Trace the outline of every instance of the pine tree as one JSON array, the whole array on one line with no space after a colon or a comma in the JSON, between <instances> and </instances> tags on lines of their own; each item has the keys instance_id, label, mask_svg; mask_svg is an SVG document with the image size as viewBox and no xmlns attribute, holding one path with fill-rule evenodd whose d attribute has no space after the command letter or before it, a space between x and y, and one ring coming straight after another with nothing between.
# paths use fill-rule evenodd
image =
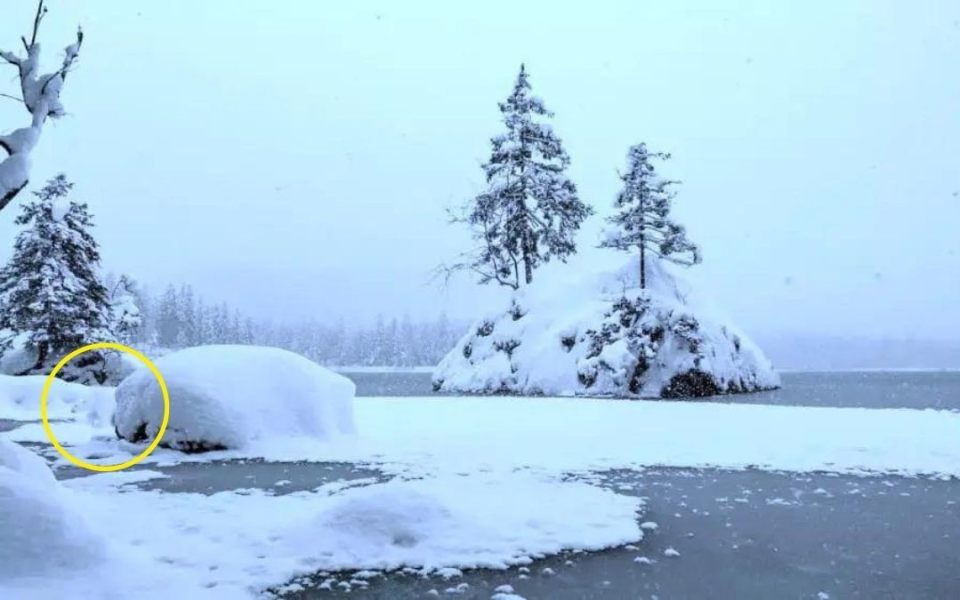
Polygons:
<instances>
[{"instance_id":1,"label":"pine tree","mask_svg":"<svg viewBox=\"0 0 960 600\"><path fill-rule=\"evenodd\" d=\"M182 348L194 346L198 344L198 332L196 306L193 289L190 285L182 284L180 290L177 307L177 314L180 325L177 342L177 346Z\"/></svg>"},{"instance_id":2,"label":"pine tree","mask_svg":"<svg viewBox=\"0 0 960 600\"><path fill-rule=\"evenodd\" d=\"M491 159L483 166L488 188L465 207L464 215L454 219L468 224L479 247L468 261L449 270L469 269L479 274L481 283L495 282L516 289L533 281L533 272L538 266L555 258L562 261L576 251L574 236L585 219L593 210L578 199L576 187L565 175L570 160L559 139L545 120L553 116L538 97L532 95L527 72L522 64L512 93L500 106L506 132L493 138Z\"/></svg>"},{"instance_id":3,"label":"pine tree","mask_svg":"<svg viewBox=\"0 0 960 600\"><path fill-rule=\"evenodd\" d=\"M251 318L247 318L244 322L243 330L241 334L241 338L240 342L243 344L256 344L258 337L258 329L255 323Z\"/></svg>"},{"instance_id":4,"label":"pine tree","mask_svg":"<svg viewBox=\"0 0 960 600\"><path fill-rule=\"evenodd\" d=\"M215 344L223 344L228 343L229 315L228 305L224 302L219 305L212 307L211 320L212 337L211 342Z\"/></svg>"},{"instance_id":5,"label":"pine tree","mask_svg":"<svg viewBox=\"0 0 960 600\"><path fill-rule=\"evenodd\" d=\"M180 336L180 323L178 313L178 299L176 290L173 285L169 285L159 303L157 322L157 327L158 341L161 346L167 348L176 348Z\"/></svg>"},{"instance_id":6,"label":"pine tree","mask_svg":"<svg viewBox=\"0 0 960 600\"><path fill-rule=\"evenodd\" d=\"M26 228L17 236L13 257L0 272L0 330L6 330L6 336L0 343L0 350L9 350L15 341L23 344L37 357L33 365L19 374L45 374L64 355L83 345L116 339L110 330L112 312L108 293L98 276L100 257L98 246L90 232L93 224L87 205L67 198L73 186L62 174L49 181L43 189L34 193L35 199L24 205L15 223ZM63 379L103 383L107 375L104 355L88 352L73 361L60 375Z\"/></svg>"},{"instance_id":7,"label":"pine tree","mask_svg":"<svg viewBox=\"0 0 960 600\"><path fill-rule=\"evenodd\" d=\"M608 247L626 251L640 251L640 278L641 288L646 288L646 252L650 251L656 256L674 263L690 266L701 262L699 247L688 240L685 229L670 218L671 203L676 195L672 188L677 182L659 177L651 160L656 159L665 160L671 158L668 153L649 153L644 143L630 147L628 154L628 171L620 176L623 186L615 202L616 213L607 220L615 226L601 243L601 247Z\"/></svg>"},{"instance_id":8,"label":"pine tree","mask_svg":"<svg viewBox=\"0 0 960 600\"><path fill-rule=\"evenodd\" d=\"M136 284L133 279L124 274L119 277L109 288L111 311L111 328L116 338L125 344L129 344L142 338L144 321L142 312L139 302L139 296Z\"/></svg>"}]
</instances>

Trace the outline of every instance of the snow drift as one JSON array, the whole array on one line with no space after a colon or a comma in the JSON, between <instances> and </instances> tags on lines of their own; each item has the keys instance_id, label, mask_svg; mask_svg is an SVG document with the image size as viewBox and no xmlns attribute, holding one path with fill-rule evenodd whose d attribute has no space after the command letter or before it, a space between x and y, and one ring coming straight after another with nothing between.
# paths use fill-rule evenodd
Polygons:
<instances>
[{"instance_id":1,"label":"snow drift","mask_svg":"<svg viewBox=\"0 0 960 600\"><path fill-rule=\"evenodd\" d=\"M102 557L105 547L102 539L92 533L86 526L83 516L71 509L66 494L42 459L16 444L0 439L0 547L0 582L15 578L62 574L66 570L83 568L93 565Z\"/></svg>"},{"instance_id":2,"label":"snow drift","mask_svg":"<svg viewBox=\"0 0 960 600\"><path fill-rule=\"evenodd\" d=\"M567 549L593 551L638 541L644 536L637 523L643 502L636 497L622 495L579 482L542 479L523 473L430 477L406 481L399 480L347 490L309 521L300 523L286 535L279 535L275 547L306 551L326 559L319 565L325 570L356 568L388 570L409 566L431 571L446 567L469 568L503 568Z\"/></svg>"},{"instance_id":3,"label":"snow drift","mask_svg":"<svg viewBox=\"0 0 960 600\"><path fill-rule=\"evenodd\" d=\"M703 303L694 302L692 291L654 259L647 258L647 289L639 288L639 258L607 268L595 268L596 256L589 266L581 255L573 265L550 265L540 271L538 281L514 294L508 307L477 322L434 371L434 389L443 392L610 396L625 397L696 397L777 388L781 384L769 361L753 343Z\"/></svg>"},{"instance_id":4,"label":"snow drift","mask_svg":"<svg viewBox=\"0 0 960 600\"><path fill-rule=\"evenodd\" d=\"M320 366L301 356L281 349L250 346L201 346L168 354L155 361L167 384L171 402L170 421L162 442L164 446L186 451L241 448L253 441L273 437L307 437L323 439L353 432L353 398L356 388L351 381ZM133 442L143 442L154 438L159 429L162 417L162 396L153 375L147 369L139 369L122 381L116 391L116 411L113 420L118 436Z\"/></svg>"},{"instance_id":5,"label":"snow drift","mask_svg":"<svg viewBox=\"0 0 960 600\"><path fill-rule=\"evenodd\" d=\"M105 387L92 387L56 379L52 385L47 404L49 418L55 420L74 420L96 428L109 424L114 408L113 388ZM40 397L46 376L28 376L16 377L0 375L0 418L18 421L40 421Z\"/></svg>"}]
</instances>

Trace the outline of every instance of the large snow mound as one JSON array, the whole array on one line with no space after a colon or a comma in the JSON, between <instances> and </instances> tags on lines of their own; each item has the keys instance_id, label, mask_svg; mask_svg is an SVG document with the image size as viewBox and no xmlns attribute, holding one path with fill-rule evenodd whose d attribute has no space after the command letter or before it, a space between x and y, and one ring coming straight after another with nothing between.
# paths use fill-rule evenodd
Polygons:
<instances>
[{"instance_id":1,"label":"large snow mound","mask_svg":"<svg viewBox=\"0 0 960 600\"><path fill-rule=\"evenodd\" d=\"M67 491L62 489L43 459L16 444L0 438L0 581L19 578L62 574L65 570L80 569L93 565L103 556L105 546L102 539L92 533L85 524L84 517L71 508Z\"/></svg>"},{"instance_id":2,"label":"large snow mound","mask_svg":"<svg viewBox=\"0 0 960 600\"><path fill-rule=\"evenodd\" d=\"M433 372L436 391L467 393L494 393L636 397L686 397L755 391L780 387L779 377L764 354L744 335L704 303L695 300L692 290L655 259L646 260L647 289L639 289L639 258L603 265L603 258L591 257L589 265L582 256L574 264L545 267L536 282L514 294L508 307L479 320Z\"/></svg>"},{"instance_id":3,"label":"large snow mound","mask_svg":"<svg viewBox=\"0 0 960 600\"><path fill-rule=\"evenodd\" d=\"M114 408L113 388L105 387L92 387L56 379L52 385L47 404L48 415L50 419L61 420L73 420L97 427L109 424ZM0 375L0 418L13 420L28 421L40 420L40 397L43 386L46 380L46 376L27 376L17 377Z\"/></svg>"},{"instance_id":4,"label":"large snow mound","mask_svg":"<svg viewBox=\"0 0 960 600\"><path fill-rule=\"evenodd\" d=\"M171 405L169 425L161 443L165 446L186 451L242 448L254 441L274 437L305 437L324 439L354 432L352 401L356 388L349 379L330 371L295 353L275 348L224 345L195 347L165 355L155 361L168 386ZM116 389L116 409L113 422L120 437L136 443L153 439L158 432L163 414L161 393L153 375L147 369L140 369L124 379Z\"/></svg>"}]
</instances>

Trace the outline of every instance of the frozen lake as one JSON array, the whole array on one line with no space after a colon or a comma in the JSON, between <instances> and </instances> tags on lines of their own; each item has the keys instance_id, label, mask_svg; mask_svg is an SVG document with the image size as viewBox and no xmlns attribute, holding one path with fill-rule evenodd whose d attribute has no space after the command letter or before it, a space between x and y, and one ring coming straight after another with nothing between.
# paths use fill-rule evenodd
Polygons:
<instances>
[{"instance_id":1,"label":"frozen lake","mask_svg":"<svg viewBox=\"0 0 960 600\"><path fill-rule=\"evenodd\" d=\"M783 387L775 391L716 397L710 401L781 405L877 408L927 408L960 410L960 371L900 372L792 372L783 374ZM427 396L432 394L431 374L422 372L343 372L357 384L357 394L361 396Z\"/></svg>"},{"instance_id":2,"label":"frozen lake","mask_svg":"<svg viewBox=\"0 0 960 600\"><path fill-rule=\"evenodd\" d=\"M658 524L639 544L595 553L570 553L503 570L466 571L449 579L398 574L374 577L361 583L350 573L333 574L342 588L333 592L313 587L284 597L299 600L345 597L366 600L410 600L438 596L471 600L488 600L498 586L509 585L524 599L599 600L734 598L741 600L781 598L817 598L821 592L832 598L901 598L943 600L960 597L960 572L956 570L957 542L960 537L960 482L890 477L838 477L824 474L800 475L763 472L675 469L605 472L597 483L622 493L646 497L648 506L642 520ZM667 548L676 549L678 557L664 556ZM638 556L651 560L650 565L637 562Z\"/></svg>"},{"instance_id":3,"label":"frozen lake","mask_svg":"<svg viewBox=\"0 0 960 600\"><path fill-rule=\"evenodd\" d=\"M388 600L440 597L487 600L505 585L527 600L722 598L755 599L780 598L911 598L935 600L960 597L960 573L956 570L957 542L960 537L960 479L945 477L855 476L834 474L659 467L615 470L569 475L626 495L642 497L647 504L640 521L657 523L640 543L592 553L564 553L505 570L467 570L447 578L397 572L373 575L350 572L322 572L287 583L279 597L294 600L341 598ZM253 489L278 496L314 490L336 481L364 487L390 478L375 465L346 462L274 462L246 459L136 467L160 472L164 477L129 483L130 488L161 492L169 498ZM782 391L716 398L737 403L878 408L919 408L960 409L960 372L880 372L872 373L787 373ZM378 373L347 373L357 383L360 396L430 396L430 374L402 372ZM60 479L84 478L89 474L67 466L56 471ZM375 404L380 410L397 405L393 399ZM0 431L22 424L0 420ZM679 556L666 556L667 549L675 549Z\"/></svg>"}]
</instances>

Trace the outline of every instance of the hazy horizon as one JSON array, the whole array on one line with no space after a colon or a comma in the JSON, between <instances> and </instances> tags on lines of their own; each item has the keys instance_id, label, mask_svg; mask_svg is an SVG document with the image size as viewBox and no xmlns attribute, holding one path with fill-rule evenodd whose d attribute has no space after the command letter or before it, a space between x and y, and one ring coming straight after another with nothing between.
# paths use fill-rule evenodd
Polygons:
<instances>
[{"instance_id":1,"label":"hazy horizon","mask_svg":"<svg viewBox=\"0 0 960 600\"><path fill-rule=\"evenodd\" d=\"M960 5L948 2L813 2L663 3L599 2L580 8L568 4L492 2L470 5L370 2L334 6L292 1L282 11L251 3L53 0L42 33L46 61L54 62L79 23L87 34L80 63L63 94L69 116L47 128L35 155L31 190L61 170L76 182L76 197L90 202L106 270L127 273L159 292L166 283L188 283L209 300L223 300L258 319L369 322L379 313L427 318L441 310L460 321L487 309L501 291L481 291L465 276L446 291L429 282L431 269L468 247L468 232L447 224L445 212L480 191L490 137L501 131L497 103L508 94L520 63L525 61L535 91L556 114L554 126L573 159L570 173L584 199L599 211L578 237L583 252L594 252L597 231L612 202L628 145L642 141L674 155L664 172L683 181L674 212L704 250L704 264L683 273L746 331L759 336L794 335L951 340L960 339L960 78L955 75L960 48ZM31 21L35 3L19 0L8 6L0 47L13 48ZM20 198L0 216L0 261L9 258ZM0 97L0 123L11 130L24 122L22 108ZM0 92L16 91L12 69Z\"/></svg>"}]
</instances>

